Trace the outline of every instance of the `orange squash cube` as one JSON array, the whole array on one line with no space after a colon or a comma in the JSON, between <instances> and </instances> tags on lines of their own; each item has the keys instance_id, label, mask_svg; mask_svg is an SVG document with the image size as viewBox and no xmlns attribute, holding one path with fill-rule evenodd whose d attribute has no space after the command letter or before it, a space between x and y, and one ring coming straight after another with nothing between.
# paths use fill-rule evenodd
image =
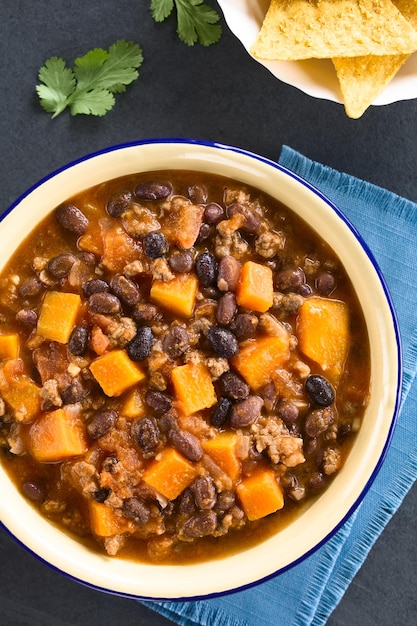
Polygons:
<instances>
[{"instance_id":1,"label":"orange squash cube","mask_svg":"<svg viewBox=\"0 0 417 626\"><path fill-rule=\"evenodd\" d=\"M121 409L121 413L124 417L131 418L136 418L143 417L145 413L145 406L142 397L138 388L134 388L129 391L124 399Z\"/></svg>"},{"instance_id":2,"label":"orange squash cube","mask_svg":"<svg viewBox=\"0 0 417 626\"><path fill-rule=\"evenodd\" d=\"M92 532L99 537L110 537L121 534L134 532L135 528L135 524L131 521L124 517L116 515L113 509L106 505L93 500L89 502L90 524Z\"/></svg>"},{"instance_id":3,"label":"orange squash cube","mask_svg":"<svg viewBox=\"0 0 417 626\"><path fill-rule=\"evenodd\" d=\"M179 496L195 479L198 475L197 468L183 456L173 448L166 448L155 459L145 471L143 475L143 480L157 492L169 500L173 500Z\"/></svg>"},{"instance_id":4,"label":"orange squash cube","mask_svg":"<svg viewBox=\"0 0 417 626\"><path fill-rule=\"evenodd\" d=\"M125 391L143 380L146 376L144 371L139 364L132 362L123 348L109 352L99 357L92 362L90 366L90 370L106 395L111 397L120 395Z\"/></svg>"},{"instance_id":5,"label":"orange squash cube","mask_svg":"<svg viewBox=\"0 0 417 626\"><path fill-rule=\"evenodd\" d=\"M242 268L236 293L237 303L241 306L259 312L265 312L273 305L273 275L272 270L268 267L251 261L247 261Z\"/></svg>"},{"instance_id":6,"label":"orange squash cube","mask_svg":"<svg viewBox=\"0 0 417 626\"><path fill-rule=\"evenodd\" d=\"M316 297L312 297L304 301L300 309L297 320L297 332L300 350L309 358L318 364L334 384L338 382L342 373L350 342L349 317L347 305L342 301Z\"/></svg>"},{"instance_id":7,"label":"orange squash cube","mask_svg":"<svg viewBox=\"0 0 417 626\"><path fill-rule=\"evenodd\" d=\"M163 230L169 241L181 248L188 250L193 246L199 234L200 229L204 212L204 206L191 204L186 204L182 202L176 203L175 200L171 204L171 209L164 215Z\"/></svg>"},{"instance_id":8,"label":"orange squash cube","mask_svg":"<svg viewBox=\"0 0 417 626\"><path fill-rule=\"evenodd\" d=\"M284 499L282 490L276 479L274 471L266 470L246 478L236 486L237 492L243 508L249 520L253 521L262 518L284 507Z\"/></svg>"},{"instance_id":9,"label":"orange squash cube","mask_svg":"<svg viewBox=\"0 0 417 626\"><path fill-rule=\"evenodd\" d=\"M42 415L30 428L29 432L30 444L29 448L32 455L38 462L49 462L58 461L87 453L88 447L84 424L80 418L61 408Z\"/></svg>"},{"instance_id":10,"label":"orange squash cube","mask_svg":"<svg viewBox=\"0 0 417 626\"><path fill-rule=\"evenodd\" d=\"M103 232L103 253L101 261L106 268L112 272L122 272L126 265L134 261L139 259L141 255L141 251L138 245L133 238L128 235L120 226Z\"/></svg>"},{"instance_id":11,"label":"orange squash cube","mask_svg":"<svg viewBox=\"0 0 417 626\"><path fill-rule=\"evenodd\" d=\"M237 456L237 445L238 437L236 433L223 432L214 438L201 443L204 450L223 471L235 482L240 473L241 465L240 461Z\"/></svg>"},{"instance_id":12,"label":"orange squash cube","mask_svg":"<svg viewBox=\"0 0 417 626\"><path fill-rule=\"evenodd\" d=\"M81 299L78 294L52 291L46 293L42 304L37 326L37 333L43 337L64 344L68 343L73 328L80 310L81 304Z\"/></svg>"},{"instance_id":13,"label":"orange squash cube","mask_svg":"<svg viewBox=\"0 0 417 626\"><path fill-rule=\"evenodd\" d=\"M13 333L14 334L4 334L0 335L0 360L9 359L14 359L18 358L19 350L19 338L17 334Z\"/></svg>"},{"instance_id":14,"label":"orange squash cube","mask_svg":"<svg viewBox=\"0 0 417 626\"><path fill-rule=\"evenodd\" d=\"M186 318L190 318L193 313L197 291L198 283L197 276L190 274L179 274L173 279L166 282L159 280L153 281L150 292L150 297L153 301L174 314Z\"/></svg>"},{"instance_id":15,"label":"orange squash cube","mask_svg":"<svg viewBox=\"0 0 417 626\"><path fill-rule=\"evenodd\" d=\"M0 383L0 389L1 395L5 401L13 411L16 421L23 422L30 422L38 416L41 410L40 389L32 379L23 375L6 384Z\"/></svg>"},{"instance_id":16,"label":"orange squash cube","mask_svg":"<svg viewBox=\"0 0 417 626\"><path fill-rule=\"evenodd\" d=\"M289 347L289 334L283 326L281 335L260 337L253 340L249 340L246 344L242 346L238 354L230 360L232 365L243 377L252 389L256 391L268 383L272 378L274 370L280 368L288 359L290 354Z\"/></svg>"},{"instance_id":17,"label":"orange squash cube","mask_svg":"<svg viewBox=\"0 0 417 626\"><path fill-rule=\"evenodd\" d=\"M217 402L216 396L209 370L203 363L189 363L172 369L171 377L176 397L179 401L180 407L186 415L190 415L206 408L209 408Z\"/></svg>"}]
</instances>

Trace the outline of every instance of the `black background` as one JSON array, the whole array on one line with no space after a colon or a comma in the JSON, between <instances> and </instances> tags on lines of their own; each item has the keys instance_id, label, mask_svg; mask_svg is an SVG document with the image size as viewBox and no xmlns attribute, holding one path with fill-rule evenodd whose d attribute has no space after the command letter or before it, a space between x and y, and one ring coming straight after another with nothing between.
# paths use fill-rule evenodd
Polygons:
<instances>
[{"instance_id":1,"label":"black background","mask_svg":"<svg viewBox=\"0 0 417 626\"><path fill-rule=\"evenodd\" d=\"M417 202L417 99L382 107L371 107L360 120L348 120L341 105L313 98L279 81L247 55L242 46L226 28L220 43L207 48L185 46L176 38L174 18L156 25L150 16L148 0L0 0L0 211L4 210L25 190L50 172L76 158L107 146L150 137L188 137L228 143L277 159L284 143L311 158L389 189ZM0 529L0 624L7 626L42 626L114 624L163 626L171 623L135 602L92 591L63 577L29 555ZM417 490L415 486L378 541L328 622L328 626L379 626L417 623ZM107 47L119 39L133 40L141 45L145 59L140 71L140 77L117 101L115 108L103 118L84 116L71 117L67 111L54 120L40 108L35 91L38 70L49 56L61 56L70 64L93 47ZM215 0L207 0L216 7Z\"/></svg>"}]
</instances>

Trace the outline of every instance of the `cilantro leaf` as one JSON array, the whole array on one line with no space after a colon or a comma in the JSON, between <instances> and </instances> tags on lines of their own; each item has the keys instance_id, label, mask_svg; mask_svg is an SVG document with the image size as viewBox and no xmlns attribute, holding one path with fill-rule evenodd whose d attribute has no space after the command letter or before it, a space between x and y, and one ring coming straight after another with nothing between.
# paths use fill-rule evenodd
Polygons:
<instances>
[{"instance_id":1,"label":"cilantro leaf","mask_svg":"<svg viewBox=\"0 0 417 626\"><path fill-rule=\"evenodd\" d=\"M221 25L218 24L220 17L216 11L207 5L203 3L203 0L151 0L151 12L153 19L157 22L163 22L172 12L175 4L177 15L177 33L180 40L187 45L191 46L198 42L204 46L208 46L219 41L222 33Z\"/></svg>"},{"instance_id":2,"label":"cilantro leaf","mask_svg":"<svg viewBox=\"0 0 417 626\"><path fill-rule=\"evenodd\" d=\"M153 19L157 22L161 22L165 20L171 13L174 7L174 0L152 0L150 6Z\"/></svg>"},{"instance_id":3,"label":"cilantro leaf","mask_svg":"<svg viewBox=\"0 0 417 626\"><path fill-rule=\"evenodd\" d=\"M83 89L92 87L106 89L111 92L120 85L127 85L134 81L138 76L138 71L135 69L140 66L143 60L142 52L139 46L121 40L110 46L108 52L101 49L96 49L89 51L86 55L75 60L74 74L77 80L77 88Z\"/></svg>"},{"instance_id":4,"label":"cilantro leaf","mask_svg":"<svg viewBox=\"0 0 417 626\"><path fill-rule=\"evenodd\" d=\"M44 66L40 69L38 77L43 84L37 85L36 88L42 108L48 112L54 113L53 118L61 112L68 106L68 100L75 88L76 82L74 74L72 70L67 68L64 59L53 57L46 61Z\"/></svg>"},{"instance_id":5,"label":"cilantro leaf","mask_svg":"<svg viewBox=\"0 0 417 626\"><path fill-rule=\"evenodd\" d=\"M88 115L89 114L97 116L102 116L112 109L115 103L115 99L112 93L105 89L98 88L80 93L78 93L76 98L69 104L71 115L84 114Z\"/></svg>"},{"instance_id":6,"label":"cilantro leaf","mask_svg":"<svg viewBox=\"0 0 417 626\"><path fill-rule=\"evenodd\" d=\"M54 118L68 107L71 115L86 114L102 116L112 109L115 103L114 93L123 93L128 85L138 78L137 68L143 63L143 56L141 48L137 44L121 40L110 46L108 51L98 48L89 51L83 56L76 59L73 69L67 68L64 60L56 57L47 60L39 72L40 84L36 86L41 105L47 112L51 112Z\"/></svg>"}]
</instances>

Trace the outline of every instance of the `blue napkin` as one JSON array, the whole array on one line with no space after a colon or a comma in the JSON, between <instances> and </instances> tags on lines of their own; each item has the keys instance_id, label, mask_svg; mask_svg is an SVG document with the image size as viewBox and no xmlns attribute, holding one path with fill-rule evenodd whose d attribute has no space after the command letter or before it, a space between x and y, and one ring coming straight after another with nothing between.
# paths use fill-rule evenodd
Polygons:
<instances>
[{"instance_id":1,"label":"blue napkin","mask_svg":"<svg viewBox=\"0 0 417 626\"><path fill-rule=\"evenodd\" d=\"M312 161L284 145L278 162L298 174L315 186L341 209L361 234L371 249L386 279L397 312L403 348L404 372L401 409L391 446L379 474L360 506L333 538L302 563L266 582L247 590L208 600L183 602L145 602L146 605L181 625L240 626L318 626L325 623L363 562L375 541L399 506L417 476L417 384L414 380L417 368L417 301L414 286L417 282L415 251L417 247L417 205L390 192Z\"/></svg>"}]
</instances>

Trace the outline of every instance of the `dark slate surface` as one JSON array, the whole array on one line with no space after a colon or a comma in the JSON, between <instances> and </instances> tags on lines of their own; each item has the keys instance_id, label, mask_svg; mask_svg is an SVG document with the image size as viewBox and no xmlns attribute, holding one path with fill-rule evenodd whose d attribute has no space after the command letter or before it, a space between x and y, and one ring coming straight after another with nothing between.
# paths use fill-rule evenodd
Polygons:
<instances>
[{"instance_id":1,"label":"dark slate surface","mask_svg":"<svg viewBox=\"0 0 417 626\"><path fill-rule=\"evenodd\" d=\"M0 208L1 212L30 186L53 170L83 155L113 144L149 137L192 137L232 144L276 159L284 143L309 157L392 190L417 202L417 99L384 107L373 107L358 121L348 120L341 105L312 98L278 81L248 56L239 43L226 28L220 43L208 48L197 46L191 49L177 41L173 19L157 26L152 20L149 11L150 0L35 0L1 0L0 5ZM7 626L48 626L112 624L162 626L171 623L135 602L92 591L63 577L29 555L4 532L0 530L0 624ZM329 626L388 626L417 623L417 490L415 486L380 538L329 621ZM92 47L106 47L120 38L137 41L143 48L145 58L140 78L117 102L115 109L104 118L71 117L66 113L53 120L39 108L35 92L38 70L47 58L55 55L64 57L69 63Z\"/></svg>"}]
</instances>

